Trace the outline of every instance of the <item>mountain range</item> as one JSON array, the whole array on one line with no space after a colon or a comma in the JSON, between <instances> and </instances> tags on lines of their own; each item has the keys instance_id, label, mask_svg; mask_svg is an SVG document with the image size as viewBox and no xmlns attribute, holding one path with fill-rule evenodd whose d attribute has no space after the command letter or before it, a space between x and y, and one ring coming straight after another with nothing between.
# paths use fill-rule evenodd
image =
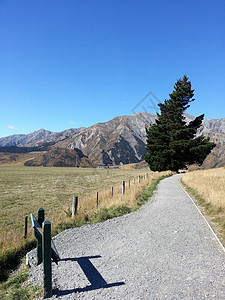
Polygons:
<instances>
[{"instance_id":1,"label":"mountain range","mask_svg":"<svg viewBox=\"0 0 225 300\"><path fill-rule=\"evenodd\" d=\"M115 165L133 163L137 163L143 160L146 153L145 147L146 139L146 132L145 128L154 123L158 116L144 112L142 113L136 113L132 115L117 117L105 123L99 123L88 128L83 127L76 129L70 129L57 133L42 129L26 135L13 135L8 137L0 138L0 152L23 152L22 150L34 153L33 157L25 162L25 165L62 166L79 166L84 167L108 165ZM203 135L210 138L210 140L215 142L217 146L207 157L203 163L202 168L211 168L225 166L225 118L221 119L204 119L202 125L198 130L197 135ZM192 121L195 117L185 113L186 122Z\"/></svg>"}]
</instances>

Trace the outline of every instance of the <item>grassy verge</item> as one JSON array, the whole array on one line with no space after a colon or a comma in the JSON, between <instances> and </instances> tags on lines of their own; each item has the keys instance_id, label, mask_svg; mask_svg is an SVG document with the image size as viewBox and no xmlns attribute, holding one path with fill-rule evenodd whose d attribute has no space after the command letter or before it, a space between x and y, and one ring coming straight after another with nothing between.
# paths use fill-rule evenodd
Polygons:
<instances>
[{"instance_id":1,"label":"grassy verge","mask_svg":"<svg viewBox=\"0 0 225 300\"><path fill-rule=\"evenodd\" d=\"M147 202L150 197L152 197L152 196L154 192L157 188L158 185L160 181L168 177L172 176L172 173L166 175L164 175L152 180L151 184L150 185L143 189L142 193L139 198L137 202L137 207L135 208L138 208L146 202Z\"/></svg>"},{"instance_id":2,"label":"grassy verge","mask_svg":"<svg viewBox=\"0 0 225 300\"><path fill-rule=\"evenodd\" d=\"M163 179L172 175L171 173L170 173L151 180L151 183L147 186L138 191L138 195L136 195L136 198L132 205L113 205L107 208L103 207L94 212L88 216L84 214L84 218L76 220L76 218L69 221L59 223L53 230L52 234L55 235L64 230L70 228L78 227L87 224L102 222L108 219L124 215L131 212L137 210L141 206L148 201L148 200L153 194L156 189L159 182ZM40 290L26 283L28 277L26 268L16 274L9 276L8 280L0 285L0 299L32 299L36 296L40 294ZM11 269L17 265L21 262L21 258L31 249L35 246L35 241L31 240L30 242L13 251L11 249L6 256L0 258L0 268L5 271L1 273L1 279L4 280L8 277L10 269ZM24 261L24 257L22 260Z\"/></svg>"},{"instance_id":3,"label":"grassy verge","mask_svg":"<svg viewBox=\"0 0 225 300\"><path fill-rule=\"evenodd\" d=\"M30 239L29 241L25 241L15 248L14 249L10 249L4 252L4 253L5 254L0 256L0 271L1 269L0 276L0 282L7 280L8 277L10 273L10 271L17 267L21 262L21 259L25 256L27 252L31 250L36 246L36 242L35 239Z\"/></svg>"},{"instance_id":4,"label":"grassy verge","mask_svg":"<svg viewBox=\"0 0 225 300\"><path fill-rule=\"evenodd\" d=\"M39 287L33 286L27 282L29 276L28 271L28 270L23 261L23 267L16 273L10 276L10 278L5 282L0 284L0 299L3 300L18 300L33 299L41 296L42 292L42 291Z\"/></svg>"},{"instance_id":5,"label":"grassy verge","mask_svg":"<svg viewBox=\"0 0 225 300\"><path fill-rule=\"evenodd\" d=\"M186 190L196 201L196 203L199 207L202 212L206 217L210 223L212 227L219 237L224 246L225 246L225 214L224 209L223 209L219 206L215 205L215 203L210 202L206 201L206 199L202 197L196 189L192 188L186 183L182 180L181 181L182 184Z\"/></svg>"}]
</instances>

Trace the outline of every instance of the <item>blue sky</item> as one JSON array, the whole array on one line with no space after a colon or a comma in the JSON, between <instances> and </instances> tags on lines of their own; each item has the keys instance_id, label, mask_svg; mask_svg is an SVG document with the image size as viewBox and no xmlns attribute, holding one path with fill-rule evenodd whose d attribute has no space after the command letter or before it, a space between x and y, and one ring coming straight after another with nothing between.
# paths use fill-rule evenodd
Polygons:
<instances>
[{"instance_id":1,"label":"blue sky","mask_svg":"<svg viewBox=\"0 0 225 300\"><path fill-rule=\"evenodd\" d=\"M157 101L163 101L168 98L177 79L187 74L195 91L195 100L187 112L196 116L205 113L206 118L225 118L225 23L225 0L159 0L155 1L139 0L65 0L0 0L0 137L20 133L27 133L43 128L53 131L60 131L73 127L89 126L99 122L104 122L120 115L129 115L136 111L148 111L154 114Z\"/></svg>"}]
</instances>

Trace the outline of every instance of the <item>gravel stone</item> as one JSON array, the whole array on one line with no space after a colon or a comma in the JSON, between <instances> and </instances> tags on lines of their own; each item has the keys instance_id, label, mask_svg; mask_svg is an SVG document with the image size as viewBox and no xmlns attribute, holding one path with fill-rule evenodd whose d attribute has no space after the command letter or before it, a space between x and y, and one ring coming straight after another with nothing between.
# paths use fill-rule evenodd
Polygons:
<instances>
[{"instance_id":1,"label":"gravel stone","mask_svg":"<svg viewBox=\"0 0 225 300\"><path fill-rule=\"evenodd\" d=\"M157 192L149 201L136 212L100 223L66 230L55 237L54 241L61 259L58 265L52 263L53 289L53 299L122 299L126 300L189 299L225 299L225 252L190 199L180 186L178 182L182 175L175 175L160 182ZM32 284L43 286L42 265L35 266L35 249L28 254L29 262L32 266L30 272Z\"/></svg>"}]
</instances>

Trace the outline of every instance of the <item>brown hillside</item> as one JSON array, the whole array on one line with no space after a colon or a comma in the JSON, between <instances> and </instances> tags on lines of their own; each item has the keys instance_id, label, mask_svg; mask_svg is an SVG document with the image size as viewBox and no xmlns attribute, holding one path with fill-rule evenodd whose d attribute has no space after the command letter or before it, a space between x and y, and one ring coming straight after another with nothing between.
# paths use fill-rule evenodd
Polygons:
<instances>
[{"instance_id":1,"label":"brown hillside","mask_svg":"<svg viewBox=\"0 0 225 300\"><path fill-rule=\"evenodd\" d=\"M25 162L24 166L35 166L56 167L79 167L77 166L84 167L92 167L92 166L88 159L80 150L76 149L75 149L54 148L49 151L39 156L29 160Z\"/></svg>"}]
</instances>

